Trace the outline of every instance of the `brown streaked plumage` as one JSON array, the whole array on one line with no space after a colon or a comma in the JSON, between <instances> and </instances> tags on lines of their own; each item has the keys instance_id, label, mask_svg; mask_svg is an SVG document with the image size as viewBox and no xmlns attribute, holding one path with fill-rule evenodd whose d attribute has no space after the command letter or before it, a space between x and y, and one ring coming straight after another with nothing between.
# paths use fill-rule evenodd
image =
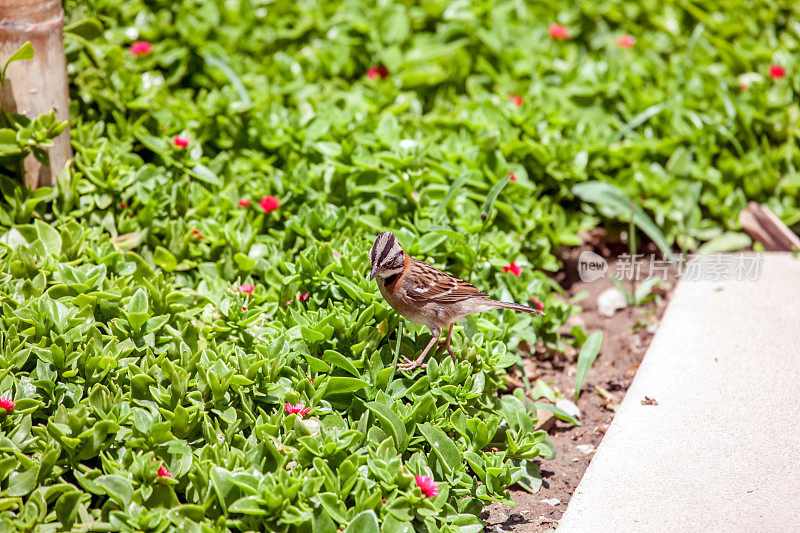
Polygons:
<instances>
[{"instance_id":1,"label":"brown streaked plumage","mask_svg":"<svg viewBox=\"0 0 800 533\"><path fill-rule=\"evenodd\" d=\"M414 362L403 356L405 363L398 364L398 369L405 370L426 366L423 362L425 357L444 329L448 330L446 340L441 343L451 356L455 356L449 346L454 324L468 315L494 309L509 309L536 315L544 314L541 310L518 304L489 299L488 295L467 282L408 255L391 232L384 232L378 235L370 251L371 269L370 279L377 278L378 287L385 299L398 313L412 321L429 327L433 336L430 342Z\"/></svg>"}]
</instances>

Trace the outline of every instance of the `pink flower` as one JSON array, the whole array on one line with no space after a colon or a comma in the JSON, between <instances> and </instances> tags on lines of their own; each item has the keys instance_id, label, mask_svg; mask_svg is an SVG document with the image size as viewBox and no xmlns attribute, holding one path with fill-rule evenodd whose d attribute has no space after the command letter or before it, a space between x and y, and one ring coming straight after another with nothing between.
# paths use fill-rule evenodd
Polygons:
<instances>
[{"instance_id":1,"label":"pink flower","mask_svg":"<svg viewBox=\"0 0 800 533\"><path fill-rule=\"evenodd\" d=\"M555 40L565 40L570 37L569 30L565 26L558 24L551 24L548 29L550 36Z\"/></svg>"},{"instance_id":2,"label":"pink flower","mask_svg":"<svg viewBox=\"0 0 800 533\"><path fill-rule=\"evenodd\" d=\"M146 41L137 41L131 45L129 49L130 53L134 56L147 55L153 53L153 48L152 44Z\"/></svg>"},{"instance_id":3,"label":"pink flower","mask_svg":"<svg viewBox=\"0 0 800 533\"><path fill-rule=\"evenodd\" d=\"M252 284L243 284L239 286L239 291L242 293L249 294L247 295L252 296L252 294L255 288Z\"/></svg>"},{"instance_id":4,"label":"pink flower","mask_svg":"<svg viewBox=\"0 0 800 533\"><path fill-rule=\"evenodd\" d=\"M240 199L239 202L239 206L241 207L248 208L251 202L249 199Z\"/></svg>"},{"instance_id":5,"label":"pink flower","mask_svg":"<svg viewBox=\"0 0 800 533\"><path fill-rule=\"evenodd\" d=\"M15 407L16 403L9 398L2 397L4 398L0 398L0 409L4 409L7 415L8 414L12 413Z\"/></svg>"},{"instance_id":6,"label":"pink flower","mask_svg":"<svg viewBox=\"0 0 800 533\"><path fill-rule=\"evenodd\" d=\"M633 36L629 35L622 35L617 38L617 42L618 46L629 49L635 46L636 40Z\"/></svg>"},{"instance_id":7,"label":"pink flower","mask_svg":"<svg viewBox=\"0 0 800 533\"><path fill-rule=\"evenodd\" d=\"M204 238L204 236L197 230L192 230L191 235L193 237L197 239L198 240L203 240Z\"/></svg>"},{"instance_id":8,"label":"pink flower","mask_svg":"<svg viewBox=\"0 0 800 533\"><path fill-rule=\"evenodd\" d=\"M437 497L439 493L437 485L430 477L423 475L418 475L414 478L420 490L428 497L431 498Z\"/></svg>"},{"instance_id":9,"label":"pink flower","mask_svg":"<svg viewBox=\"0 0 800 533\"><path fill-rule=\"evenodd\" d=\"M535 307L540 311L544 310L543 309L543 304L540 300L533 296L531 296L530 299L535 305Z\"/></svg>"},{"instance_id":10,"label":"pink flower","mask_svg":"<svg viewBox=\"0 0 800 533\"><path fill-rule=\"evenodd\" d=\"M374 80L378 78L382 80L386 79L389 75L389 72L387 68L381 65L375 65L368 69L366 75L369 79Z\"/></svg>"},{"instance_id":11,"label":"pink flower","mask_svg":"<svg viewBox=\"0 0 800 533\"><path fill-rule=\"evenodd\" d=\"M509 98L516 107L520 107L521 106L523 102L523 98L521 95L515 94L509 94L508 98Z\"/></svg>"},{"instance_id":12,"label":"pink flower","mask_svg":"<svg viewBox=\"0 0 800 533\"><path fill-rule=\"evenodd\" d=\"M784 77L786 73L786 69L780 65L774 64L769 66L769 74L775 81Z\"/></svg>"},{"instance_id":13,"label":"pink flower","mask_svg":"<svg viewBox=\"0 0 800 533\"><path fill-rule=\"evenodd\" d=\"M189 143L189 139L185 137L181 136L176 136L173 140L173 145L179 148L183 149L187 147Z\"/></svg>"},{"instance_id":14,"label":"pink flower","mask_svg":"<svg viewBox=\"0 0 800 533\"><path fill-rule=\"evenodd\" d=\"M266 196L261 199L259 203L261 208L267 213L277 209L280 207L280 200L274 196Z\"/></svg>"},{"instance_id":15,"label":"pink flower","mask_svg":"<svg viewBox=\"0 0 800 533\"><path fill-rule=\"evenodd\" d=\"M341 256L341 254L337 252L333 252L333 255L334 259L339 259Z\"/></svg>"},{"instance_id":16,"label":"pink flower","mask_svg":"<svg viewBox=\"0 0 800 533\"><path fill-rule=\"evenodd\" d=\"M160 478L164 478L173 479L173 477L170 473L166 468L164 465L160 466L157 472L157 477Z\"/></svg>"},{"instance_id":17,"label":"pink flower","mask_svg":"<svg viewBox=\"0 0 800 533\"><path fill-rule=\"evenodd\" d=\"M294 301L293 297L292 299L287 299L286 301L286 305L289 306L294 302Z\"/></svg>"},{"instance_id":18,"label":"pink flower","mask_svg":"<svg viewBox=\"0 0 800 533\"><path fill-rule=\"evenodd\" d=\"M510 179L511 182L516 182L517 180L516 176L511 172L509 172L508 175Z\"/></svg>"},{"instance_id":19,"label":"pink flower","mask_svg":"<svg viewBox=\"0 0 800 533\"><path fill-rule=\"evenodd\" d=\"M293 405L289 403L285 403L285 409L288 414L298 414L301 418L310 412L310 407L305 407L303 403L299 402Z\"/></svg>"},{"instance_id":20,"label":"pink flower","mask_svg":"<svg viewBox=\"0 0 800 533\"><path fill-rule=\"evenodd\" d=\"M310 293L306 292L307 293L303 293L298 297L298 301L303 302L307 301L309 299Z\"/></svg>"},{"instance_id":21,"label":"pink flower","mask_svg":"<svg viewBox=\"0 0 800 533\"><path fill-rule=\"evenodd\" d=\"M520 276L522 270L520 266L514 262L512 262L508 265L502 267L504 272L507 273L511 273L515 276Z\"/></svg>"}]
</instances>

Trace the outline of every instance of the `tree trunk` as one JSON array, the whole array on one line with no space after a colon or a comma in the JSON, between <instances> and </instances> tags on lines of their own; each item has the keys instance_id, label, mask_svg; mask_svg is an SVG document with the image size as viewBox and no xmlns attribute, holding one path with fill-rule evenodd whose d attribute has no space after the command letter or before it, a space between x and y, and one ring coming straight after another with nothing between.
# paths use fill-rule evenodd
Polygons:
<instances>
[{"instance_id":1,"label":"tree trunk","mask_svg":"<svg viewBox=\"0 0 800 533\"><path fill-rule=\"evenodd\" d=\"M29 61L15 61L8 68L5 84L0 91L0 104L6 112L15 112L31 119L54 110L58 120L68 120L69 110L68 85L63 35L64 12L60 0L0 0L0 66L27 41L31 41L35 54L34 59ZM33 188L40 186L54 186L57 178L72 155L68 128L53 141L54 145L47 149L50 161L49 167L43 165L31 154L24 160L25 184Z\"/></svg>"}]
</instances>

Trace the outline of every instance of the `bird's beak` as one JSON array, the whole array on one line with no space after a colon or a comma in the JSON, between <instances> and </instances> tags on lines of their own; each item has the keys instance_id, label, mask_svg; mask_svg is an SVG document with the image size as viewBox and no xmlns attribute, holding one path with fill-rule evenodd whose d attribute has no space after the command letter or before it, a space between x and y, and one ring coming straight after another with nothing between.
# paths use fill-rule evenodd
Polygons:
<instances>
[{"instance_id":1,"label":"bird's beak","mask_svg":"<svg viewBox=\"0 0 800 533\"><path fill-rule=\"evenodd\" d=\"M375 268L374 267L371 271L369 280L373 280L376 277L377 273L377 269Z\"/></svg>"}]
</instances>

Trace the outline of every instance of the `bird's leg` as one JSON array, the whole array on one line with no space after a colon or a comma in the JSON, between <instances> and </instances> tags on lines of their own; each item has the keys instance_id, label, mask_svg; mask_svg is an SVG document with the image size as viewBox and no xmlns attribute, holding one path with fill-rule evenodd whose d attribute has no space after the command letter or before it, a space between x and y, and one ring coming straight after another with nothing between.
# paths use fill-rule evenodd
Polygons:
<instances>
[{"instance_id":1,"label":"bird's leg","mask_svg":"<svg viewBox=\"0 0 800 533\"><path fill-rule=\"evenodd\" d=\"M447 336L445 341L439 341L439 345L444 347L448 352L455 362L455 356L453 351L450 347L450 343L453 330L455 323L451 323L448 331Z\"/></svg>"},{"instance_id":2,"label":"bird's leg","mask_svg":"<svg viewBox=\"0 0 800 533\"><path fill-rule=\"evenodd\" d=\"M416 360L412 361L406 357L402 356L406 363L397 363L397 369L403 371L409 371L419 367L424 368L428 365L423 362L425 357L434 344L438 341L441 330L437 328L432 330L433 335L430 341L426 347Z\"/></svg>"}]
</instances>

